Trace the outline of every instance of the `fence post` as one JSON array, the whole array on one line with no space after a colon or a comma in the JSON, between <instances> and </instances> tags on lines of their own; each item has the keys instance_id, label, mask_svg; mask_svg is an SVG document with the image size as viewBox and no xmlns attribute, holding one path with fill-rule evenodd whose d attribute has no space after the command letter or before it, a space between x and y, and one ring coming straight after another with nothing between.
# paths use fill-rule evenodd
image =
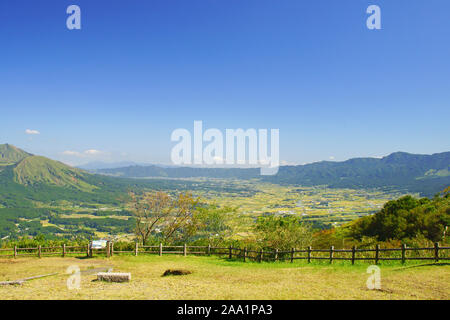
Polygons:
<instances>
[{"instance_id":1,"label":"fence post","mask_svg":"<svg viewBox=\"0 0 450 320\"><path fill-rule=\"evenodd\" d=\"M307 262L310 263L311 263L311 257L312 247L310 246L308 246L307 257Z\"/></svg>"},{"instance_id":2,"label":"fence post","mask_svg":"<svg viewBox=\"0 0 450 320\"><path fill-rule=\"evenodd\" d=\"M64 243L62 246L62 257L65 257L66 253L66 246Z\"/></svg>"},{"instance_id":3,"label":"fence post","mask_svg":"<svg viewBox=\"0 0 450 320\"><path fill-rule=\"evenodd\" d=\"M275 263L278 259L278 249L275 249Z\"/></svg>"},{"instance_id":4,"label":"fence post","mask_svg":"<svg viewBox=\"0 0 450 320\"><path fill-rule=\"evenodd\" d=\"M291 256L290 261L292 264L294 260L295 248L292 248L291 251Z\"/></svg>"},{"instance_id":5,"label":"fence post","mask_svg":"<svg viewBox=\"0 0 450 320\"><path fill-rule=\"evenodd\" d=\"M435 253L435 261L438 262L439 260L439 243L437 242L436 241L434 245Z\"/></svg>"},{"instance_id":6,"label":"fence post","mask_svg":"<svg viewBox=\"0 0 450 320\"><path fill-rule=\"evenodd\" d=\"M113 256L114 254L114 242L112 241L110 245L110 256Z\"/></svg>"},{"instance_id":7,"label":"fence post","mask_svg":"<svg viewBox=\"0 0 450 320\"><path fill-rule=\"evenodd\" d=\"M17 247L18 246L14 245L14 258L17 258Z\"/></svg>"},{"instance_id":8,"label":"fence post","mask_svg":"<svg viewBox=\"0 0 450 320\"><path fill-rule=\"evenodd\" d=\"M109 258L110 256L110 241L107 241L106 248L106 257Z\"/></svg>"},{"instance_id":9,"label":"fence post","mask_svg":"<svg viewBox=\"0 0 450 320\"><path fill-rule=\"evenodd\" d=\"M378 264L379 260L379 251L380 247L378 243L376 246L375 257L375 264Z\"/></svg>"},{"instance_id":10,"label":"fence post","mask_svg":"<svg viewBox=\"0 0 450 320\"><path fill-rule=\"evenodd\" d=\"M38 248L38 258L41 258L41 245L39 245Z\"/></svg>"},{"instance_id":11,"label":"fence post","mask_svg":"<svg viewBox=\"0 0 450 320\"><path fill-rule=\"evenodd\" d=\"M402 254L401 252L402 256L401 258L402 260L402 264L404 264L406 259L406 244L402 244L401 248L402 252Z\"/></svg>"},{"instance_id":12,"label":"fence post","mask_svg":"<svg viewBox=\"0 0 450 320\"><path fill-rule=\"evenodd\" d=\"M334 247L334 246L331 246L330 249L330 263L331 265L333 261Z\"/></svg>"},{"instance_id":13,"label":"fence post","mask_svg":"<svg viewBox=\"0 0 450 320\"><path fill-rule=\"evenodd\" d=\"M135 243L135 256L139 255L138 254L138 247L139 245L137 241Z\"/></svg>"},{"instance_id":14,"label":"fence post","mask_svg":"<svg viewBox=\"0 0 450 320\"><path fill-rule=\"evenodd\" d=\"M211 254L211 246L212 245L208 244L207 253L208 256L212 255Z\"/></svg>"},{"instance_id":15,"label":"fence post","mask_svg":"<svg viewBox=\"0 0 450 320\"><path fill-rule=\"evenodd\" d=\"M92 251L90 249L90 245L88 242L86 249L87 256L90 257L92 256Z\"/></svg>"},{"instance_id":16,"label":"fence post","mask_svg":"<svg viewBox=\"0 0 450 320\"><path fill-rule=\"evenodd\" d=\"M183 255L186 256L187 256L187 246L185 242L184 244L183 251Z\"/></svg>"},{"instance_id":17,"label":"fence post","mask_svg":"<svg viewBox=\"0 0 450 320\"><path fill-rule=\"evenodd\" d=\"M159 247L159 256L162 256L163 249L162 242L160 242Z\"/></svg>"},{"instance_id":18,"label":"fence post","mask_svg":"<svg viewBox=\"0 0 450 320\"><path fill-rule=\"evenodd\" d=\"M229 247L229 259L232 259L232 254L233 256L232 251L233 249L231 245Z\"/></svg>"},{"instance_id":19,"label":"fence post","mask_svg":"<svg viewBox=\"0 0 450 320\"><path fill-rule=\"evenodd\" d=\"M352 256L351 260L353 266L354 265L355 259L356 250L356 246L353 246L352 249Z\"/></svg>"},{"instance_id":20,"label":"fence post","mask_svg":"<svg viewBox=\"0 0 450 320\"><path fill-rule=\"evenodd\" d=\"M260 249L259 258L259 262L261 263L263 259L263 249Z\"/></svg>"},{"instance_id":21,"label":"fence post","mask_svg":"<svg viewBox=\"0 0 450 320\"><path fill-rule=\"evenodd\" d=\"M247 248L245 247L244 249L243 262L246 262L247 254Z\"/></svg>"}]
</instances>

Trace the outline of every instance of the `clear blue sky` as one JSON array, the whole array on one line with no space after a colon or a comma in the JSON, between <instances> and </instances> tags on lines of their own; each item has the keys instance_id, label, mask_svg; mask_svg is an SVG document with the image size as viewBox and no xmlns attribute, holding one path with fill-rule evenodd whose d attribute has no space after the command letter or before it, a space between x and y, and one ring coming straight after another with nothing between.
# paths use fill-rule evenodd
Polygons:
<instances>
[{"instance_id":1,"label":"clear blue sky","mask_svg":"<svg viewBox=\"0 0 450 320\"><path fill-rule=\"evenodd\" d=\"M446 0L347 1L317 0L129 0L125 1L83 0L45 0L39 1L1 0L0 8L0 143L8 142L31 152L77 164L97 160L169 163L171 146L170 135L175 128L192 129L194 120L203 120L205 128L280 128L280 158L292 164L331 159L342 160L359 156L380 156L399 150L414 153L430 153L450 151L450 2ZM66 8L71 4L78 4L82 11L82 30L69 31L66 27ZM371 4L380 5L382 12L382 30L371 31L366 28L366 8ZM35 130L41 134L26 134L26 129Z\"/></svg>"}]
</instances>

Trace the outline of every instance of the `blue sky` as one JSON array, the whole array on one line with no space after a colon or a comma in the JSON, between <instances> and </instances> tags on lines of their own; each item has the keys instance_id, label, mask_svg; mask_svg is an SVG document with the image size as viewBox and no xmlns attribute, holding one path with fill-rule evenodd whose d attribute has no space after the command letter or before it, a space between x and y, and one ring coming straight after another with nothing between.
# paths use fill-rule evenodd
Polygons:
<instances>
[{"instance_id":1,"label":"blue sky","mask_svg":"<svg viewBox=\"0 0 450 320\"><path fill-rule=\"evenodd\" d=\"M176 128L193 129L193 120L202 120L205 128L280 128L280 158L288 163L303 163L328 159L341 160L361 156L381 156L396 151L427 153L449 151L450 120L450 2L446 0L415 1L235 0L129 0L125 1L45 0L40 1L2 0L0 8L0 143L10 143L29 151L73 164L80 164L95 160L170 163L171 133ZM66 29L66 8L73 3L79 5L82 13L82 30ZM381 7L382 30L368 30L366 8L373 3ZM27 134L26 129L35 130L40 134Z\"/></svg>"}]
</instances>

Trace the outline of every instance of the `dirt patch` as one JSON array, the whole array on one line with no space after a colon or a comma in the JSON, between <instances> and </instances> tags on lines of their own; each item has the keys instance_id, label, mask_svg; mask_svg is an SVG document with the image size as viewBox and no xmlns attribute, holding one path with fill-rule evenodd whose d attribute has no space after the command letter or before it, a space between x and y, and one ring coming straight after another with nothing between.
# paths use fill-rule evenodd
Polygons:
<instances>
[{"instance_id":1,"label":"dirt patch","mask_svg":"<svg viewBox=\"0 0 450 320\"><path fill-rule=\"evenodd\" d=\"M162 276L169 276L174 275L178 276L181 275L185 275L192 274L192 272L188 270L182 269L167 269Z\"/></svg>"}]
</instances>

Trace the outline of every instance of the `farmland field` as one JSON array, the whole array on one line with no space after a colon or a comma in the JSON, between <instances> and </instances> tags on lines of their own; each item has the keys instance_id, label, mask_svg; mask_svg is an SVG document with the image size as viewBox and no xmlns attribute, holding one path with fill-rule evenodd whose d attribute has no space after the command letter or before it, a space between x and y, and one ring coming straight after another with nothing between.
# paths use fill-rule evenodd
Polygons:
<instances>
[{"instance_id":1,"label":"farmland field","mask_svg":"<svg viewBox=\"0 0 450 320\"><path fill-rule=\"evenodd\" d=\"M353 267L347 261L331 265L319 263L306 264L301 262L289 263L246 263L226 260L215 257L149 256L115 256L109 259L103 258L84 259L70 258L42 258L0 259L0 279L5 280L15 280L40 274L59 273L56 275L29 281L20 286L0 286L0 299L7 299L187 299L380 299L450 299L450 266L446 264L409 264L403 265L395 263L381 265L381 290L370 290L366 287L368 263L357 263ZM132 281L128 283L112 283L94 282L95 272L88 272L101 267L112 267L114 272L132 272ZM67 268L75 265L81 269L81 289L68 290L66 283L69 275L65 273ZM161 277L166 269L180 268L192 271L191 275Z\"/></svg>"},{"instance_id":2,"label":"farmland field","mask_svg":"<svg viewBox=\"0 0 450 320\"><path fill-rule=\"evenodd\" d=\"M349 189L329 188L325 186L311 187L305 187L285 185L284 186L252 180L217 180L213 182L223 190L227 186L230 190L229 192L217 191L217 187L205 191L201 190L196 193L210 203L215 203L221 206L238 207L236 219L235 230L245 232L245 228L249 226L256 217L264 215L294 215L301 216L304 221L312 224L319 228L331 228L353 220L359 217L374 213L380 209L387 201L398 198L402 195L401 191L376 189ZM245 190L248 192L234 192L237 190Z\"/></svg>"},{"instance_id":3,"label":"farmland field","mask_svg":"<svg viewBox=\"0 0 450 320\"><path fill-rule=\"evenodd\" d=\"M225 179L212 179L199 178L195 179L169 179L175 185L166 191L175 192L185 189L192 190L194 196L200 197L202 201L222 207L227 206L237 209L229 219L229 223L233 230L234 237L239 239L247 235L257 217L265 215L300 216L305 221L320 229L338 226L362 216L374 213L380 209L387 201L398 198L405 193L395 190L371 189L351 189L329 188L325 186L307 187L284 185L280 185L253 180ZM132 240L134 224L128 204L124 202L119 205L94 203L84 203L63 200L50 203L34 202L34 207L44 212L39 215L29 215L33 218L21 218L16 227L24 234L36 229L36 223L41 226L40 232L46 233L47 228L51 229L53 234L63 235L72 230L88 233L96 237L103 237L107 235L114 235L116 240ZM23 210L17 209L17 212L23 215ZM15 209L4 209L10 211Z\"/></svg>"}]
</instances>

